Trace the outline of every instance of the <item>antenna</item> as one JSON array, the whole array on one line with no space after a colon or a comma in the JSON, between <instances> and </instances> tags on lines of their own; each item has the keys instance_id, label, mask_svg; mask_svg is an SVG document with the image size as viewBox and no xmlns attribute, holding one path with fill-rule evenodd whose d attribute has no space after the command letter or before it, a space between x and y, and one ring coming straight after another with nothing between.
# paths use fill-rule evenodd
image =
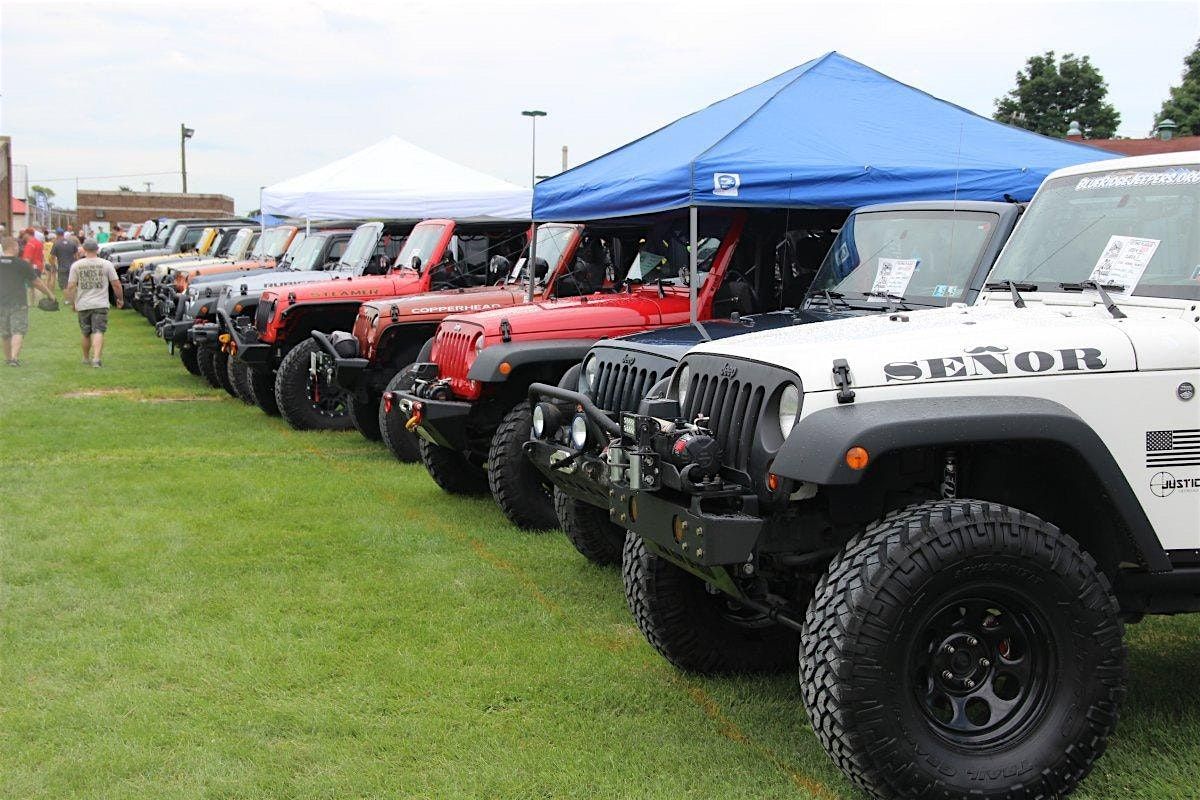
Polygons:
<instances>
[{"instance_id":1,"label":"antenna","mask_svg":"<svg viewBox=\"0 0 1200 800\"><path fill-rule=\"evenodd\" d=\"M961 163L961 156L963 137L964 123L960 121L960 133L957 146L955 176L952 207L953 212L957 212L958 208L957 203L957 198L959 186ZM949 251L947 257L947 266L953 269L953 255L955 235L957 224L957 220L952 218L951 225Z\"/></svg>"}]
</instances>

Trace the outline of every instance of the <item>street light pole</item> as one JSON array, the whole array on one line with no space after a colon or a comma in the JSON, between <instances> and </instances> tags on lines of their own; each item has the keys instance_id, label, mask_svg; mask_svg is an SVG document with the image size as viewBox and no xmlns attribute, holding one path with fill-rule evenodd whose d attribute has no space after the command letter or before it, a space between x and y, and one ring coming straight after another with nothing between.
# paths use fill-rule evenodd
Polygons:
<instances>
[{"instance_id":1,"label":"street light pole","mask_svg":"<svg viewBox=\"0 0 1200 800\"><path fill-rule=\"evenodd\" d=\"M194 129L188 128L185 124L181 123L181 163L182 193L187 194L186 144L186 140L190 138L194 135Z\"/></svg>"},{"instance_id":2,"label":"street light pole","mask_svg":"<svg viewBox=\"0 0 1200 800\"><path fill-rule=\"evenodd\" d=\"M528 284L526 302L533 303L537 265L536 260L536 240L537 234L536 223L531 219L529 254L527 266L528 278ZM521 115L531 118L531 190L536 186L536 121L538 117L545 117L547 112L540 110L522 110Z\"/></svg>"}]
</instances>

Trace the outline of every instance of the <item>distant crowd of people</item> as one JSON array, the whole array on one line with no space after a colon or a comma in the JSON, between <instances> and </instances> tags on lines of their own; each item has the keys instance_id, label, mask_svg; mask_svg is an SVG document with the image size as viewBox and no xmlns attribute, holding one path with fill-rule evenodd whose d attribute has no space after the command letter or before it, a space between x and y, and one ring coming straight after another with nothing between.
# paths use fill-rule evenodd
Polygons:
<instances>
[{"instance_id":1,"label":"distant crowd of people","mask_svg":"<svg viewBox=\"0 0 1200 800\"><path fill-rule=\"evenodd\" d=\"M57 306L55 282L63 292L64 299L73 305L77 315L81 334L82 364L100 368L104 337L107 330L110 288L116 297L118 308L123 304L122 290L113 263L99 257L99 245L112 239L108 230L100 229L93 234L85 227L78 232L62 227L53 232L26 227L18 237L0 236L0 341L7 366L18 367L21 347L29 326L28 309L33 304L35 292L44 294L53 311Z\"/></svg>"}]
</instances>

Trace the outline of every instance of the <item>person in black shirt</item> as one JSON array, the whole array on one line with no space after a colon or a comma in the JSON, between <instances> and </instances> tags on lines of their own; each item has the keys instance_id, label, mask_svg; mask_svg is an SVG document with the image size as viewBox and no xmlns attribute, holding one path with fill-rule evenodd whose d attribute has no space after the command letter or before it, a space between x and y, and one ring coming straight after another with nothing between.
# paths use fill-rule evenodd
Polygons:
<instances>
[{"instance_id":1,"label":"person in black shirt","mask_svg":"<svg viewBox=\"0 0 1200 800\"><path fill-rule=\"evenodd\" d=\"M80 244L73 236L63 233L53 246L51 252L57 266L57 279L59 288L65 290L67 283L71 264L77 259Z\"/></svg>"},{"instance_id":2,"label":"person in black shirt","mask_svg":"<svg viewBox=\"0 0 1200 800\"><path fill-rule=\"evenodd\" d=\"M0 244L3 254L0 258L0 342L3 346L7 366L20 366L19 355L24 336L28 330L28 288L33 287L50 299L54 299L54 293L42 282L38 272L31 263L17 256L18 244L16 238L4 237Z\"/></svg>"}]
</instances>

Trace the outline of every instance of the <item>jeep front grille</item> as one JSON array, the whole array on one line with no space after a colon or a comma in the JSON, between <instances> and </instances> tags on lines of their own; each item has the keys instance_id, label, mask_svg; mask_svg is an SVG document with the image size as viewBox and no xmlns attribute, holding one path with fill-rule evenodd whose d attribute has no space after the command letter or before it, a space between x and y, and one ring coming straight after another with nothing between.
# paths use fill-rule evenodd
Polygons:
<instances>
[{"instance_id":1,"label":"jeep front grille","mask_svg":"<svg viewBox=\"0 0 1200 800\"><path fill-rule=\"evenodd\" d=\"M462 396L469 396L473 393L468 388L469 382L467 376L470 366L469 361L473 353L472 349L474 340L479 331L478 327L455 323L453 328L447 327L439 328L436 338L432 358L439 365L439 378L449 378L452 392Z\"/></svg>"},{"instance_id":2,"label":"jeep front grille","mask_svg":"<svg viewBox=\"0 0 1200 800\"><path fill-rule=\"evenodd\" d=\"M731 376L727 360L706 358L688 358L691 371L686 400L682 411L684 418L690 421L701 415L709 419L707 425L722 448L722 464L746 474L751 475L751 457L756 444L755 435L759 428L764 406L784 379L777 380L751 365L738 367Z\"/></svg>"},{"instance_id":3,"label":"jeep front grille","mask_svg":"<svg viewBox=\"0 0 1200 800\"><path fill-rule=\"evenodd\" d=\"M636 361L632 364L608 361L601 358L598 368L596 389L593 393L595 403L601 410L614 412L636 411L641 401L646 395L650 387L655 384L659 376L656 371L638 367Z\"/></svg>"}]
</instances>

